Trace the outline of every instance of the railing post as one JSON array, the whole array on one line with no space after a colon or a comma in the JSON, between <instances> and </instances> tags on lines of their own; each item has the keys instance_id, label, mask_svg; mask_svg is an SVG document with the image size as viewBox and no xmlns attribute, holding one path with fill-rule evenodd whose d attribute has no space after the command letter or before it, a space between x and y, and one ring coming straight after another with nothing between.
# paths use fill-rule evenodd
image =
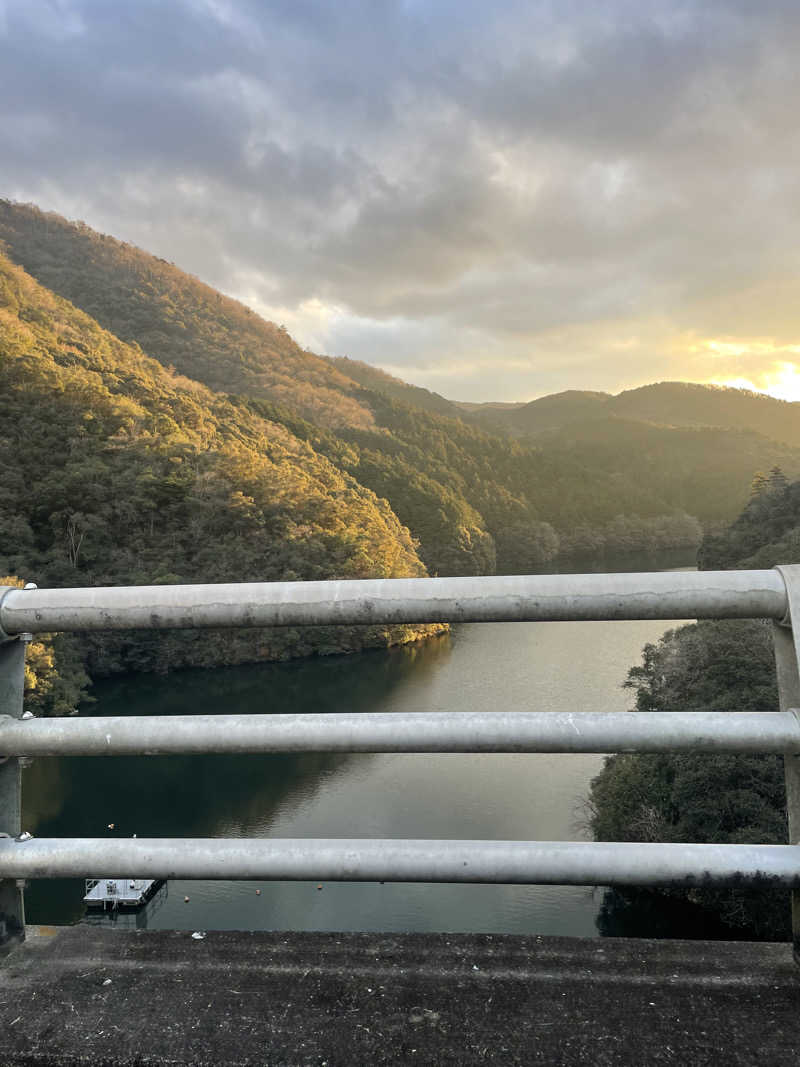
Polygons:
<instances>
[{"instance_id":1,"label":"railing post","mask_svg":"<svg viewBox=\"0 0 800 1067\"><path fill-rule=\"evenodd\" d=\"M23 713L24 673L26 647L31 635L26 634L10 637L0 629L0 711L4 714L19 719ZM1 836L16 837L21 833L21 778L20 759L9 757L0 762L0 832ZM20 880L6 879L0 881L0 947L12 940L24 940L25 926L23 884ZM0 587L0 602L9 588Z\"/></svg>"},{"instance_id":2,"label":"railing post","mask_svg":"<svg viewBox=\"0 0 800 1067\"><path fill-rule=\"evenodd\" d=\"M781 622L774 622L772 626L776 664L780 710L800 716L800 620L800 565L786 565L777 567L784 579L787 590L787 614ZM789 844L800 845L800 755L787 753L784 758L788 823ZM800 965L800 890L792 890L792 932L795 961Z\"/></svg>"}]
</instances>

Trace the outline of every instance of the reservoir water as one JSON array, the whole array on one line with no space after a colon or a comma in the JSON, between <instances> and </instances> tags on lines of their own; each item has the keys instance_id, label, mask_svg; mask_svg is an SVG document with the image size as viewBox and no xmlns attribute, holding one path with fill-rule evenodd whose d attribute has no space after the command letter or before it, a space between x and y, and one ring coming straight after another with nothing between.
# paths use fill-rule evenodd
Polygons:
<instances>
[{"instance_id":1,"label":"reservoir water","mask_svg":"<svg viewBox=\"0 0 800 1067\"><path fill-rule=\"evenodd\" d=\"M602 755L314 754L308 755L70 758L36 759L26 766L23 779L24 828L40 836L165 836L386 837L581 840L587 837L582 806ZM623 711L631 706L632 694L622 688L629 667L639 662L642 648L677 623L649 622L492 624L459 626L447 635L416 645L354 655L219 670L180 672L167 677L135 676L96 685L95 702L80 713L92 715L373 711L398 713L453 710ZM156 928L404 931L470 931L594 935L603 891L578 887L325 883L175 882L131 922ZM82 880L32 882L25 899L29 923L67 923L83 920ZM608 565L607 569L657 569L652 559ZM671 556L659 569L690 562Z\"/></svg>"}]
</instances>

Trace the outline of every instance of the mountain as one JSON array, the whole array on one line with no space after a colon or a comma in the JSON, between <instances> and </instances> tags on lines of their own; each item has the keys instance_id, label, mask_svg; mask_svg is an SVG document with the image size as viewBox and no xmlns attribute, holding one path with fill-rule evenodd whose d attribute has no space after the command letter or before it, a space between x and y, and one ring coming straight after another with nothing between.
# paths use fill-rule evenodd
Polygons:
<instances>
[{"instance_id":1,"label":"mountain","mask_svg":"<svg viewBox=\"0 0 800 1067\"><path fill-rule=\"evenodd\" d=\"M162 364L200 381L215 391L263 396L287 406L322 426L372 426L375 422L367 406L356 398L357 384L339 372L331 362L300 348L282 327L266 321L239 302L217 292L167 262L113 238L34 207L0 200L0 243L5 245L10 258L45 286L80 308L121 340L138 346Z\"/></svg>"},{"instance_id":2,"label":"mountain","mask_svg":"<svg viewBox=\"0 0 800 1067\"><path fill-rule=\"evenodd\" d=\"M276 422L169 369L113 335L0 254L0 571L51 586L416 576L426 573L410 536L386 503ZM90 667L96 671L264 660L314 652L338 652L401 641L430 632L430 628L325 628L230 632L213 638L192 632L86 639Z\"/></svg>"},{"instance_id":3,"label":"mountain","mask_svg":"<svg viewBox=\"0 0 800 1067\"><path fill-rule=\"evenodd\" d=\"M427 409L397 400L398 391L419 400L422 392L357 366L349 368L376 390L342 374L343 361L333 362L303 351L281 330L171 265L136 248L30 206L0 200L0 237L10 257L43 284L78 306L116 336L140 348L163 365L251 406L251 410L285 426L344 472L389 501L393 510L418 541L420 557L432 574L474 574L531 570L557 552L556 524L568 526L582 519L604 521L621 511L641 510L657 515L659 504L631 484L615 485L601 475L592 476L570 460L520 448L453 417L429 409L447 404L425 392Z\"/></svg>"},{"instance_id":4,"label":"mountain","mask_svg":"<svg viewBox=\"0 0 800 1067\"><path fill-rule=\"evenodd\" d=\"M407 383L373 366L347 357L324 357L341 373L367 389L410 406L423 410L452 417L459 417L460 413L459 406L436 393Z\"/></svg>"},{"instance_id":5,"label":"mountain","mask_svg":"<svg viewBox=\"0 0 800 1067\"><path fill-rule=\"evenodd\" d=\"M680 382L661 382L625 391L615 395L600 392L568 391L539 398L525 405L509 409L483 405L465 414L468 418L512 435L535 437L580 426L584 420L625 419L670 428L709 428L747 430L795 447L800 447L800 403L783 401L750 391L729 387Z\"/></svg>"},{"instance_id":6,"label":"mountain","mask_svg":"<svg viewBox=\"0 0 800 1067\"><path fill-rule=\"evenodd\" d=\"M796 447L800 445L800 403L784 401L750 391L729 387L678 382L662 382L623 392L612 398L609 406L611 414L672 427L712 427L748 430Z\"/></svg>"},{"instance_id":7,"label":"mountain","mask_svg":"<svg viewBox=\"0 0 800 1067\"><path fill-rule=\"evenodd\" d=\"M487 427L517 436L539 434L596 416L605 409L606 404L611 398L610 393L570 390L545 396L523 405L482 405L468 411L469 418Z\"/></svg>"},{"instance_id":8,"label":"mountain","mask_svg":"<svg viewBox=\"0 0 800 1067\"><path fill-rule=\"evenodd\" d=\"M571 423L542 437L543 447L550 447L611 477L627 477L642 486L653 486L668 509L685 511L707 522L729 515L731 502L735 500L740 508L746 503L752 475L778 467L791 476L800 475L800 450L747 429L696 428L670 427L613 416Z\"/></svg>"},{"instance_id":9,"label":"mountain","mask_svg":"<svg viewBox=\"0 0 800 1067\"><path fill-rule=\"evenodd\" d=\"M514 408L482 406L477 413L520 423L515 438L482 426L468 409L352 360L322 358L297 346L282 327L268 322L175 267L136 248L29 205L0 201L0 238L10 258L44 286L81 309L132 350L156 360L164 372L232 407L244 419L278 428L352 486L375 493L413 536L418 558L432 574L522 573L538 570L562 552L695 544L699 529L695 519L729 519L743 507L754 472L779 465L790 474L800 473L800 448L737 428L708 433L696 428L619 415L609 406L620 400L601 393L569 392ZM522 436L533 411L536 436Z\"/></svg>"}]
</instances>

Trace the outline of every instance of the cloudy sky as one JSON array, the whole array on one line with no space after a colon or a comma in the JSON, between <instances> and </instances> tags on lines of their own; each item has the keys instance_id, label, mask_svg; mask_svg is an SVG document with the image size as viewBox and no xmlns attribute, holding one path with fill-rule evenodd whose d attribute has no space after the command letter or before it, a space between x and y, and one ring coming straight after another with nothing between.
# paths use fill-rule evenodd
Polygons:
<instances>
[{"instance_id":1,"label":"cloudy sky","mask_svg":"<svg viewBox=\"0 0 800 1067\"><path fill-rule=\"evenodd\" d=\"M496 0L0 0L0 196L35 202L159 254L285 325L301 343L319 352L362 359L457 400L523 400L567 388L617 390L662 379L733 382L800 400L800 5L794 0Z\"/></svg>"}]
</instances>

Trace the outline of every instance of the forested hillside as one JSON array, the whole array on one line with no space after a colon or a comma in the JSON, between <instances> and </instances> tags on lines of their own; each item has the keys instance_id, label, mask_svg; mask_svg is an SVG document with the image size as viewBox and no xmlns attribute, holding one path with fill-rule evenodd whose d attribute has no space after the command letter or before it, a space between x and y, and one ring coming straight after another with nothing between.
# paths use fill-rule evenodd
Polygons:
<instances>
[{"instance_id":1,"label":"forested hillside","mask_svg":"<svg viewBox=\"0 0 800 1067\"><path fill-rule=\"evenodd\" d=\"M407 405L451 417L459 417L461 413L458 405L431 391L407 383L363 362L345 357L326 357L328 361L345 375L366 389L382 394Z\"/></svg>"},{"instance_id":2,"label":"forested hillside","mask_svg":"<svg viewBox=\"0 0 800 1067\"><path fill-rule=\"evenodd\" d=\"M591 823L596 840L744 842L785 843L787 839L783 758L759 754L716 756L692 753L679 755L624 754L611 757L591 786ZM658 644L645 646L642 664L630 670L627 684L635 693L635 709L642 712L699 710L748 711L777 710L778 702L770 626L761 621L702 621L667 633ZM726 532L705 538L699 557L703 568L761 567L800 562L800 482L789 483L778 468L754 481L751 502ZM730 935L784 939L789 933L789 899L785 891L695 890L656 894L663 899L684 898L721 922ZM642 899L643 893L615 893L603 919L620 933L616 917Z\"/></svg>"},{"instance_id":3,"label":"forested hillside","mask_svg":"<svg viewBox=\"0 0 800 1067\"><path fill-rule=\"evenodd\" d=\"M463 419L464 410L430 392L412 387L355 361L325 359L299 348L284 331L172 266L133 247L32 207L0 200L0 237L10 256L40 282L81 308L108 330L170 368L230 397L228 402L270 419L326 457L338 470L385 499L419 543L418 554L432 574L518 573L537 569L560 554L695 545L700 532L696 520L730 519L742 507L753 472L778 464L791 475L800 473L800 449L736 429L711 432L658 427L626 417L586 424L586 414L604 403L605 394L566 394L534 403L548 412L550 435L531 443L510 440ZM561 433L558 412L564 404L580 407L579 432Z\"/></svg>"},{"instance_id":4,"label":"forested hillside","mask_svg":"<svg viewBox=\"0 0 800 1067\"><path fill-rule=\"evenodd\" d=\"M759 473L753 481L750 500L746 508L726 532L720 535L709 534L703 539L698 558L702 569L767 568L783 563L800 563L800 481L789 483L781 468L774 468L767 474Z\"/></svg>"},{"instance_id":5,"label":"forested hillside","mask_svg":"<svg viewBox=\"0 0 800 1067\"><path fill-rule=\"evenodd\" d=\"M664 510L683 510L705 521L731 517L747 503L750 482L757 472L779 467L792 477L800 476L800 450L747 429L667 427L615 416L585 421L564 430L551 432L542 443L543 449L555 448L557 453L611 477L618 477L624 473L635 484L653 487ZM736 503L735 511L731 511L732 502Z\"/></svg>"},{"instance_id":6,"label":"forested hillside","mask_svg":"<svg viewBox=\"0 0 800 1067\"><path fill-rule=\"evenodd\" d=\"M539 398L526 404L514 405L499 405L489 404L464 406L465 416L471 421L489 428L515 436L534 436L604 414L608 403L612 398L610 394L590 391L570 390Z\"/></svg>"},{"instance_id":7,"label":"forested hillside","mask_svg":"<svg viewBox=\"0 0 800 1067\"><path fill-rule=\"evenodd\" d=\"M280 425L236 401L171 372L133 346L123 343L0 255L0 571L49 586L413 576L426 573L410 537L389 506ZM139 637L132 642L113 634L90 640L89 667L102 672L128 666L161 669L192 663L201 665L355 649L407 639L427 629L314 628L304 631L243 631L213 638L189 633Z\"/></svg>"},{"instance_id":8,"label":"forested hillside","mask_svg":"<svg viewBox=\"0 0 800 1067\"><path fill-rule=\"evenodd\" d=\"M792 403L742 389L685 382L661 382L622 392L618 394L572 390L540 398L524 405L506 408L483 405L466 412L467 417L486 426L521 437L543 437L559 430L563 439L588 419L601 426L604 420L622 419L667 428L712 428L750 431L794 447L800 446L800 403Z\"/></svg>"},{"instance_id":9,"label":"forested hillside","mask_svg":"<svg viewBox=\"0 0 800 1067\"><path fill-rule=\"evenodd\" d=\"M792 403L745 390L728 387L677 382L662 382L623 392L612 398L609 406L612 413L618 416L653 422L663 426L726 427L753 431L794 446L800 445L800 403Z\"/></svg>"},{"instance_id":10,"label":"forested hillside","mask_svg":"<svg viewBox=\"0 0 800 1067\"><path fill-rule=\"evenodd\" d=\"M0 200L0 238L12 259L47 288L66 298L123 341L138 344L148 355L218 391L262 393L324 426L369 426L374 423L368 408L351 396L358 387L325 360L301 349L281 326L263 320L244 305L217 292L163 260L97 232L82 223L73 224L54 214Z\"/></svg>"}]
</instances>

